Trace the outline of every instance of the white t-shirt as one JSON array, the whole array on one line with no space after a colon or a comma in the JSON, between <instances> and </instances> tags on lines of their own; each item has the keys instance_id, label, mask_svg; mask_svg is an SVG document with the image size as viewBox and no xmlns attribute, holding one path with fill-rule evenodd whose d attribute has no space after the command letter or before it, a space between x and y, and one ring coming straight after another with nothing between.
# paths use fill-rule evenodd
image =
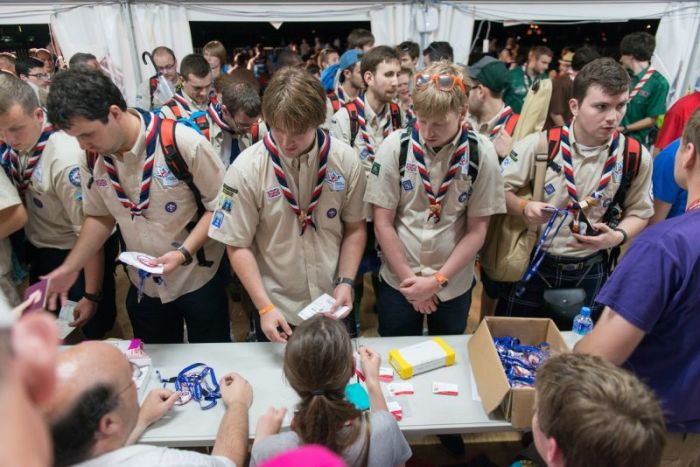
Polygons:
<instances>
[{"instance_id":1,"label":"white t-shirt","mask_svg":"<svg viewBox=\"0 0 700 467\"><path fill-rule=\"evenodd\" d=\"M191 451L147 445L131 445L75 465L74 467L106 467L115 466L144 467L148 466L169 467L236 467L234 462L223 456L211 456Z\"/></svg>"}]
</instances>

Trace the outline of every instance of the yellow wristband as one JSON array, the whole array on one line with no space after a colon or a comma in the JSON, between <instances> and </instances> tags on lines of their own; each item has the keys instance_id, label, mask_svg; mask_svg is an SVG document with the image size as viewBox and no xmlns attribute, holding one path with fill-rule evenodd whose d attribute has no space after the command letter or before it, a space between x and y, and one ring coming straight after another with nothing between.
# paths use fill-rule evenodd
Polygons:
<instances>
[{"instance_id":1,"label":"yellow wristband","mask_svg":"<svg viewBox=\"0 0 700 467\"><path fill-rule=\"evenodd\" d=\"M529 201L521 199L519 201L519 209L522 215L524 216L525 214L524 210Z\"/></svg>"},{"instance_id":2,"label":"yellow wristband","mask_svg":"<svg viewBox=\"0 0 700 467\"><path fill-rule=\"evenodd\" d=\"M275 309L275 305L271 303L259 310L259 315L261 316Z\"/></svg>"}]
</instances>

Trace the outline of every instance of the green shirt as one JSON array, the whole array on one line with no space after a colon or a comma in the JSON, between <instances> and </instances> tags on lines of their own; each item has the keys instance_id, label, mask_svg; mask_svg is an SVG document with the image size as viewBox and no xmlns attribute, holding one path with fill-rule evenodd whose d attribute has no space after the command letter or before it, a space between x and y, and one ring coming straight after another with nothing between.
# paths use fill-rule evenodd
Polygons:
<instances>
[{"instance_id":1,"label":"green shirt","mask_svg":"<svg viewBox=\"0 0 700 467\"><path fill-rule=\"evenodd\" d=\"M636 95L628 104L626 113L622 121L622 125L629 125L645 118L650 117L655 119L666 112L666 101L669 88L669 82L657 71L655 71ZM653 126L640 131L629 132L628 135L638 140L645 145L653 144L653 141L647 141L652 130ZM632 78L630 88L630 92L642 78L646 72L648 67Z\"/></svg>"},{"instance_id":2,"label":"green shirt","mask_svg":"<svg viewBox=\"0 0 700 467\"><path fill-rule=\"evenodd\" d=\"M506 104L512 108L514 112L519 114L521 111L528 91L534 80L530 78L525 71L525 66L521 66L513 69L508 72L507 77L508 83L503 95L503 99ZM539 79L547 79L547 73L542 73L539 77Z\"/></svg>"}]
</instances>

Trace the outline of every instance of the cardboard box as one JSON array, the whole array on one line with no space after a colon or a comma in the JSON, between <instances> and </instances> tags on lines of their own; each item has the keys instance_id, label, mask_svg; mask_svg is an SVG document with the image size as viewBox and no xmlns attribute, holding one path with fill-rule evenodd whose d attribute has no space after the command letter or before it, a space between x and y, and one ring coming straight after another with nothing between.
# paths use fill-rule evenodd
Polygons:
<instances>
[{"instance_id":1,"label":"cardboard box","mask_svg":"<svg viewBox=\"0 0 700 467\"><path fill-rule=\"evenodd\" d=\"M485 410L489 414L500 407L506 419L517 429L530 428L534 407L535 388L511 388L493 342L493 337L513 336L519 338L522 344L535 345L545 341L549 343L553 353L569 352L569 349L562 335L555 324L551 319L529 318L486 317L480 324L477 330L468 342L468 351L471 366L480 397Z\"/></svg>"}]
</instances>

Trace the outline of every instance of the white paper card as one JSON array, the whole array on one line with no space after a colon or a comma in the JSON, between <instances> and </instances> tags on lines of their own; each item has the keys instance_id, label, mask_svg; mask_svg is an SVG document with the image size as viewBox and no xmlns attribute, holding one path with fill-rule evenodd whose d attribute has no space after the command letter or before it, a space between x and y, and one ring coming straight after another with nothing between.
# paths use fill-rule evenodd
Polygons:
<instances>
[{"instance_id":1,"label":"white paper card","mask_svg":"<svg viewBox=\"0 0 700 467\"><path fill-rule=\"evenodd\" d=\"M123 252L118 256L119 261L136 268L152 274L163 274L164 265L154 261L155 257L143 253L133 252Z\"/></svg>"},{"instance_id":2,"label":"white paper card","mask_svg":"<svg viewBox=\"0 0 700 467\"><path fill-rule=\"evenodd\" d=\"M68 300L62 307L57 318L56 323L58 327L58 331L59 337L62 340L72 333L76 328L68 325L74 321L73 315L74 309L78 302Z\"/></svg>"},{"instance_id":3,"label":"white paper card","mask_svg":"<svg viewBox=\"0 0 700 467\"><path fill-rule=\"evenodd\" d=\"M306 320L317 314L329 312L336 300L328 294L323 294L302 310L297 315L303 319ZM341 316L348 310L348 306L341 306L333 314L334 318L339 318Z\"/></svg>"},{"instance_id":4,"label":"white paper card","mask_svg":"<svg viewBox=\"0 0 700 467\"><path fill-rule=\"evenodd\" d=\"M457 396L459 393L457 384L448 383L440 382L433 382L432 386L432 390L433 394L446 395Z\"/></svg>"},{"instance_id":5,"label":"white paper card","mask_svg":"<svg viewBox=\"0 0 700 467\"><path fill-rule=\"evenodd\" d=\"M389 391L392 396L406 395L410 395L414 394L414 389L412 383L399 382L394 383L390 383L387 387Z\"/></svg>"}]
</instances>

